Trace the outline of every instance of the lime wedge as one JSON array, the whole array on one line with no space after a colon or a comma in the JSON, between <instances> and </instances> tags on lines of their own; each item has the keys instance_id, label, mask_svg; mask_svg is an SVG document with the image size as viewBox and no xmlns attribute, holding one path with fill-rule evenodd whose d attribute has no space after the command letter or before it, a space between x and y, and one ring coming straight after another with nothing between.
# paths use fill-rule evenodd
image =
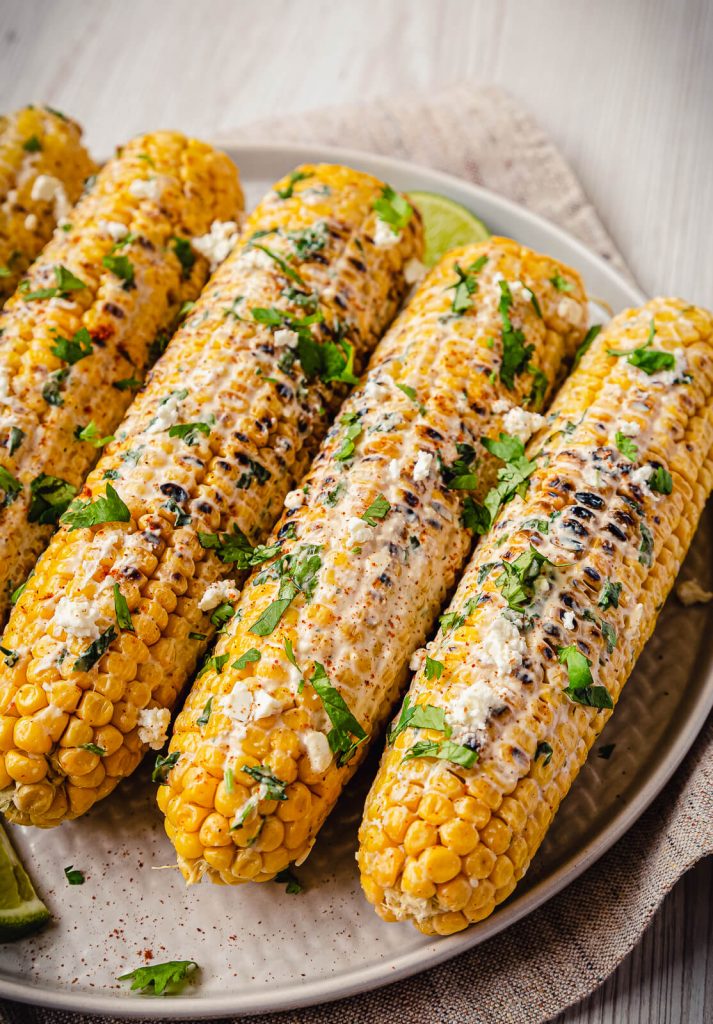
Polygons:
<instances>
[{"instance_id":1,"label":"lime wedge","mask_svg":"<svg viewBox=\"0 0 713 1024\"><path fill-rule=\"evenodd\" d=\"M42 901L38 897L26 872L1 825L0 828L0 942L9 941L19 938L42 927L50 918L50 913Z\"/></svg>"},{"instance_id":2,"label":"lime wedge","mask_svg":"<svg viewBox=\"0 0 713 1024\"><path fill-rule=\"evenodd\" d=\"M445 253L454 248L487 240L491 233L479 218L462 205L440 194L419 191L409 193L409 198L422 215L425 234L425 246L424 263L429 267L434 265Z\"/></svg>"}]
</instances>

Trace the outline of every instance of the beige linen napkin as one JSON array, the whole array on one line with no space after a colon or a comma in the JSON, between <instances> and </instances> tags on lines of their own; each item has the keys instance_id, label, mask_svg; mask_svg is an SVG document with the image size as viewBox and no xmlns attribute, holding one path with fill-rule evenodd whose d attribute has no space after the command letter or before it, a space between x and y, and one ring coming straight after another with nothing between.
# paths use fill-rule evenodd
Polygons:
<instances>
[{"instance_id":1,"label":"beige linen napkin","mask_svg":"<svg viewBox=\"0 0 713 1024\"><path fill-rule=\"evenodd\" d=\"M336 1003L243 1021L265 1024L535 1024L541 1024L593 991L633 948L665 895L682 875L703 856L713 854L713 721L711 717L675 778L627 834L593 867L546 905L492 940L441 966L403 982ZM312 141L374 151L442 169L501 193L566 228L630 278L629 273L569 166L529 116L500 90L463 85L425 99L382 100L363 107L330 110L243 128L232 133L228 141ZM0 1009L0 1020L8 1024L91 1024L96 1018L5 1003Z\"/></svg>"}]
</instances>

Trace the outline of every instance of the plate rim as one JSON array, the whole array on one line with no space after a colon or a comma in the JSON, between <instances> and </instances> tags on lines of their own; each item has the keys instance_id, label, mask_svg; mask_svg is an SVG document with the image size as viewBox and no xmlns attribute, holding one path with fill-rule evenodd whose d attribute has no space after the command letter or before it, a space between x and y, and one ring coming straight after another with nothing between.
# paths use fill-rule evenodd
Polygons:
<instances>
[{"instance_id":1,"label":"plate rim","mask_svg":"<svg viewBox=\"0 0 713 1024\"><path fill-rule=\"evenodd\" d=\"M689 710L683 729L679 727L664 757L652 771L647 773L633 794L602 829L570 857L518 899L481 924L458 935L441 938L388 961L354 968L345 981L343 973L297 985L292 982L282 990L259 989L237 1009L234 995L201 995L200 988L179 995L152 999L115 991L86 993L31 987L0 977L0 998L50 1008L128 1018L198 1020L225 1016L261 1015L327 1003L381 988L437 966L501 933L564 890L621 838L650 805L676 771L702 729L713 706L713 674L708 669L708 677ZM540 215L498 193L448 173L410 161L344 147L308 142L239 142L224 136L213 143L231 156L242 153L254 160L289 158L294 163L302 161L343 163L362 167L384 179L401 175L420 175L429 180L433 191L468 192L474 204L498 209L511 218L549 236L573 252L572 263L579 259L595 269L634 306L646 301L642 291L578 238Z\"/></svg>"}]
</instances>

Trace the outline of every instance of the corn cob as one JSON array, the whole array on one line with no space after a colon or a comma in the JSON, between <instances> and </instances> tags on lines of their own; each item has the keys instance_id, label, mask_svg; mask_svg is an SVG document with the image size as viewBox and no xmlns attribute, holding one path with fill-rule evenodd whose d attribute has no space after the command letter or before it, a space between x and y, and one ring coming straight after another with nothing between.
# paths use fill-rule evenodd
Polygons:
<instances>
[{"instance_id":1,"label":"corn cob","mask_svg":"<svg viewBox=\"0 0 713 1024\"><path fill-rule=\"evenodd\" d=\"M366 804L358 856L365 893L385 920L410 920L425 933L450 934L488 916L523 876L557 810L607 719L649 635L688 548L713 480L713 316L676 299L658 299L622 314L599 336L556 398L546 425L532 440L519 468L530 479L527 491L504 506L493 530L475 552L427 655L443 666L437 680L420 668L391 731L389 744Z\"/></svg>"},{"instance_id":2,"label":"corn cob","mask_svg":"<svg viewBox=\"0 0 713 1024\"><path fill-rule=\"evenodd\" d=\"M65 223L71 207L80 196L85 179L95 171L96 167L81 142L81 127L61 114L48 108L30 106L7 116L0 117L0 305L15 289L23 273L50 238L55 226Z\"/></svg>"},{"instance_id":3,"label":"corn cob","mask_svg":"<svg viewBox=\"0 0 713 1024\"><path fill-rule=\"evenodd\" d=\"M236 171L227 157L204 144L169 132L136 138L101 171L93 187L73 211L70 232L58 231L0 315L0 492L0 621L4 621L13 590L22 583L48 540L56 522L98 455L100 440L115 429L139 384L153 344L169 329L183 301L194 299L208 276L208 260L192 253L188 238L207 232L214 218L232 218L243 203Z\"/></svg>"},{"instance_id":4,"label":"corn cob","mask_svg":"<svg viewBox=\"0 0 713 1024\"><path fill-rule=\"evenodd\" d=\"M135 768L148 745L161 748L173 703L225 613L224 579L249 565L253 543L262 540L280 512L286 492L304 470L356 368L397 309L405 289L404 264L421 253L421 226L415 216L385 245L375 245L381 184L370 176L338 166L304 166L277 185L251 215L232 255L223 263L152 372L145 390L141 392L46 552L14 610L2 642L15 653L0 674L4 798L11 821L47 826L83 813ZM220 231L200 243L206 251L219 250L224 241Z\"/></svg>"},{"instance_id":5,"label":"corn cob","mask_svg":"<svg viewBox=\"0 0 713 1024\"><path fill-rule=\"evenodd\" d=\"M307 476L285 502L287 510L267 545L268 562L256 570L216 651L178 716L170 749L176 763L158 797L183 875L191 883L205 874L215 882L264 881L307 854L322 823L367 750L367 737L385 720L405 680L411 653L424 642L470 548L469 514L494 471L487 451L475 475L475 448L483 431L502 422L511 402L521 428L541 418L520 408L544 373L552 382L584 333L586 302L577 274L508 240L497 239L454 252L439 263L377 349L364 383L346 403ZM507 322L529 348L528 365L511 377L503 362L502 283L517 292ZM565 304L550 279L563 274L571 290Z\"/></svg>"}]
</instances>

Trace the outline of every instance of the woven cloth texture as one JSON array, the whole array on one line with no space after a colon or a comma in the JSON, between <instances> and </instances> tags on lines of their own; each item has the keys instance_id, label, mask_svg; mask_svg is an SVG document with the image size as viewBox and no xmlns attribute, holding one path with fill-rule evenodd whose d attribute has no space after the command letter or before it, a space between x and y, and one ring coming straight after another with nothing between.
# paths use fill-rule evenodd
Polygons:
<instances>
[{"instance_id":1,"label":"woven cloth texture","mask_svg":"<svg viewBox=\"0 0 713 1024\"><path fill-rule=\"evenodd\" d=\"M661 902L679 878L702 857L713 854L713 720L711 716L686 759L662 793L617 844L573 884L528 917L473 950L416 977L339 1002L267 1016L239 1018L248 1024L415 1024L542 1024L597 988L635 946ZM314 142L366 150L419 163L487 187L560 225L602 256L629 280L633 278L567 162L527 113L499 88L461 85L426 98L383 99L358 107L331 109L242 127L221 140L225 143L281 141ZM91 1024L104 1018L6 1003L0 1005L2 1024Z\"/></svg>"}]
</instances>

